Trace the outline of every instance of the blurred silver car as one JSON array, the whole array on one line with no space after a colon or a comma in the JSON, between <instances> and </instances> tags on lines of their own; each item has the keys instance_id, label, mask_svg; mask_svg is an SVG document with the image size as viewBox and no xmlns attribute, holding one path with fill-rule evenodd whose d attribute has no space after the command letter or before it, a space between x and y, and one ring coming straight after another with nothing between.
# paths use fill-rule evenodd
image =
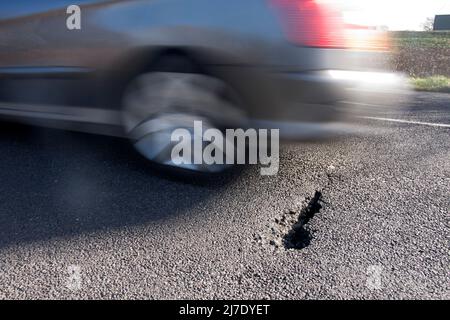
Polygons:
<instances>
[{"instance_id":1,"label":"blurred silver car","mask_svg":"<svg viewBox=\"0 0 450 320\"><path fill-rule=\"evenodd\" d=\"M206 126L217 128L253 127L280 128L281 136L300 137L318 131L345 117L345 113L336 105L339 101L365 97L364 91L376 92L370 99L382 92L403 85L397 76L384 72L386 43L378 31L344 24L338 11L323 1L309 0L158 0L22 0L0 2L0 115L4 118L40 125L129 137L144 156L159 163L171 165L166 152L171 143L168 138L173 128L190 127L194 119L201 119ZM80 30L67 28L67 20L74 13L66 9L74 3L79 5ZM193 170L208 171L203 166Z\"/></svg>"}]
</instances>

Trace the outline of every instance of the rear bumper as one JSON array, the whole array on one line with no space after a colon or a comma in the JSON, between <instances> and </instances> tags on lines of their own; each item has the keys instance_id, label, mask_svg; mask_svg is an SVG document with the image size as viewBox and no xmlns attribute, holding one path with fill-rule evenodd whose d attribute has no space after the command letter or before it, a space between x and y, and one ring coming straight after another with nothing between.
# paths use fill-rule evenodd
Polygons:
<instances>
[{"instance_id":1,"label":"rear bumper","mask_svg":"<svg viewBox=\"0 0 450 320\"><path fill-rule=\"evenodd\" d=\"M316 71L288 74L287 76L292 78L294 81L313 84L319 84L320 86L331 87L342 89L354 89L384 91L398 90L405 87L405 81L404 77L398 74L385 72L353 71L351 70L321 70Z\"/></svg>"},{"instance_id":2,"label":"rear bumper","mask_svg":"<svg viewBox=\"0 0 450 320\"><path fill-rule=\"evenodd\" d=\"M326 123L344 120L352 111L347 108L342 109L340 101L376 104L388 104L397 93L409 90L406 79L400 75L392 73L358 71L340 70L320 70L316 71L291 73L286 72L276 74L275 78L277 97L276 105L273 109L273 116L265 117L260 120L281 121L298 121L304 123Z\"/></svg>"},{"instance_id":3,"label":"rear bumper","mask_svg":"<svg viewBox=\"0 0 450 320\"><path fill-rule=\"evenodd\" d=\"M406 80L403 76L391 73L341 70L321 70L312 72L290 73L278 73L274 79L277 95L277 100L272 108L271 114L266 114L262 117L253 117L249 124L256 128L280 129L280 137L287 139L309 139L334 136L340 133L346 134L361 130L361 128L355 128L352 123L356 116L365 115L368 109L380 109L384 112L394 109L398 110L405 106L397 104L395 97L400 95L404 96L405 91L410 92Z\"/></svg>"}]
</instances>

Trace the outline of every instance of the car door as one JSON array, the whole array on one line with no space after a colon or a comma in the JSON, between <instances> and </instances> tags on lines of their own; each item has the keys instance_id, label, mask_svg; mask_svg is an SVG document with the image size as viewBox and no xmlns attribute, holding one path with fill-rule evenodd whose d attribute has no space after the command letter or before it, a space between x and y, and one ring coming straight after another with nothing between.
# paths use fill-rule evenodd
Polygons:
<instances>
[{"instance_id":1,"label":"car door","mask_svg":"<svg viewBox=\"0 0 450 320\"><path fill-rule=\"evenodd\" d=\"M122 1L112 0L22 0L18 1L0 1L0 102L38 104L67 105L84 105L96 102L95 95L96 85L92 85L90 75L110 62L114 56L114 46L118 47L111 32L97 24L95 15L105 7ZM67 8L74 4L78 5L81 9L81 29L69 29L66 22L74 12L67 13Z\"/></svg>"}]
</instances>

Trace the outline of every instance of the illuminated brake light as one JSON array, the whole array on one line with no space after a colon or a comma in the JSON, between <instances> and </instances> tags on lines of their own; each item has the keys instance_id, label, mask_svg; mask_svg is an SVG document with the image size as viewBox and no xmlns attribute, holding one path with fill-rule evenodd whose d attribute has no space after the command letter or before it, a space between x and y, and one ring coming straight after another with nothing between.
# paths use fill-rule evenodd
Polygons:
<instances>
[{"instance_id":1,"label":"illuminated brake light","mask_svg":"<svg viewBox=\"0 0 450 320\"><path fill-rule=\"evenodd\" d=\"M271 0L271 4L280 11L284 25L286 34L289 40L296 44L305 46L331 48L345 48L346 44L345 26L340 12L330 6L315 0Z\"/></svg>"},{"instance_id":2,"label":"illuminated brake light","mask_svg":"<svg viewBox=\"0 0 450 320\"><path fill-rule=\"evenodd\" d=\"M336 9L328 3L322 2L319 0L270 0L270 4L279 12L283 25L286 36L288 40L297 45L322 48L340 48L360 50L370 50L385 51L389 48L388 39L386 33L369 27L357 25L346 24L340 11Z\"/></svg>"}]
</instances>

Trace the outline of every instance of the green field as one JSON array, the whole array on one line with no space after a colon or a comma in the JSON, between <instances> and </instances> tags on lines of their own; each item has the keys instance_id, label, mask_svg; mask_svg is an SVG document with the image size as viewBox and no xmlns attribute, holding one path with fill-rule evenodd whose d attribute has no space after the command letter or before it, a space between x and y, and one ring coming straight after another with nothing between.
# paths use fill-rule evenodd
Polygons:
<instances>
[{"instance_id":1,"label":"green field","mask_svg":"<svg viewBox=\"0 0 450 320\"><path fill-rule=\"evenodd\" d=\"M423 78L411 78L411 82L415 89L419 91L424 91L445 92L449 92L450 94L450 79L449 77L441 76L429 76L431 77Z\"/></svg>"},{"instance_id":2,"label":"green field","mask_svg":"<svg viewBox=\"0 0 450 320\"><path fill-rule=\"evenodd\" d=\"M423 32L403 31L398 32L391 32L390 36L393 41L393 45L397 47L404 48L410 47L419 48L450 48L450 32L445 31L443 32Z\"/></svg>"}]
</instances>

